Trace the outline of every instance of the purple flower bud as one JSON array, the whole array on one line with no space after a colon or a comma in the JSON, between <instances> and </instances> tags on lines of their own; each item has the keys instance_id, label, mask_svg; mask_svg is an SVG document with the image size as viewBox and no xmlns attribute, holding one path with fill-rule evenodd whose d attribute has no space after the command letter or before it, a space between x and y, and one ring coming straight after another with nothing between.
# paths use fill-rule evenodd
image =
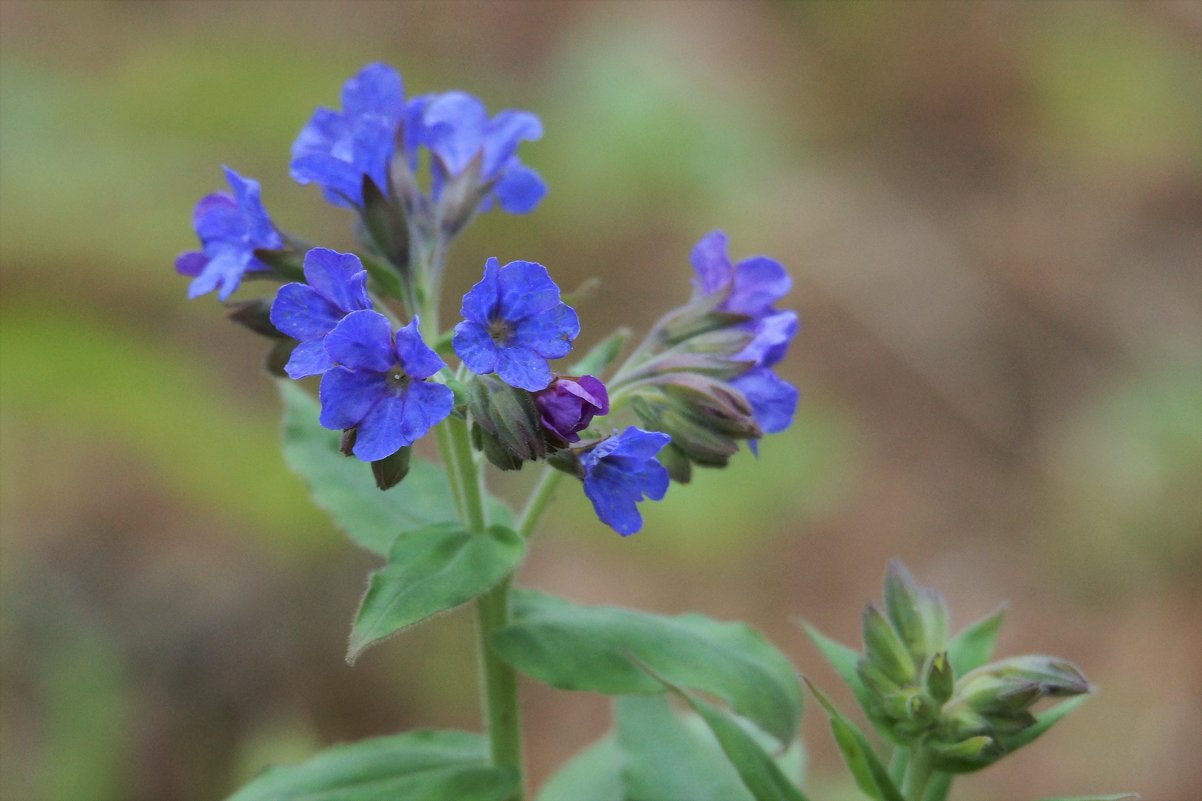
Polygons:
<instances>
[{"instance_id":1,"label":"purple flower bud","mask_svg":"<svg viewBox=\"0 0 1202 801\"><path fill-rule=\"evenodd\" d=\"M595 416L603 416L609 413L608 393L603 383L593 376L586 375L578 378L563 376L557 378L548 386L535 394L535 401L540 413L542 425L549 436L563 444L580 442L579 432L587 429Z\"/></svg>"}]
</instances>

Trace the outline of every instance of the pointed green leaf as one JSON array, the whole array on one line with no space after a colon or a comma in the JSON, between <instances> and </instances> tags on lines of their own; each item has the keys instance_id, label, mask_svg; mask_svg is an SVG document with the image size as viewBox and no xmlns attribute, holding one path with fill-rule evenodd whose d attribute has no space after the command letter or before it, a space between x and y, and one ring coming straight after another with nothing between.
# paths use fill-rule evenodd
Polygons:
<instances>
[{"instance_id":1,"label":"pointed green leaf","mask_svg":"<svg viewBox=\"0 0 1202 801\"><path fill-rule=\"evenodd\" d=\"M652 801L659 799L687 799L691 801L754 801L736 771L709 742L698 738L672 709L666 694L652 696L640 695L620 696L615 702L617 737L621 755L621 776L626 799Z\"/></svg>"},{"instance_id":2,"label":"pointed green leaf","mask_svg":"<svg viewBox=\"0 0 1202 801\"><path fill-rule=\"evenodd\" d=\"M815 645L853 692L862 709L868 710L869 697L857 670L857 663L860 657L859 652L828 637L806 621L798 621Z\"/></svg>"},{"instance_id":3,"label":"pointed green leaf","mask_svg":"<svg viewBox=\"0 0 1202 801\"><path fill-rule=\"evenodd\" d=\"M518 787L519 778L516 769L489 765L487 741L479 735L461 732L423 730L333 747L300 764L269 767L229 799L233 801L376 801L387 798L411 801L506 801Z\"/></svg>"},{"instance_id":4,"label":"pointed green leaf","mask_svg":"<svg viewBox=\"0 0 1202 801\"><path fill-rule=\"evenodd\" d=\"M434 464L414 457L404 481L395 488L382 492L377 488L369 465L339 452L340 433L322 427L318 421L320 408L318 402L293 381L281 381L279 385L284 408L284 460L304 480L317 504L329 512L335 522L357 545L384 557L399 534L457 518L451 489L444 471ZM492 520L511 525L513 515L500 502L490 499Z\"/></svg>"},{"instance_id":5,"label":"pointed green leaf","mask_svg":"<svg viewBox=\"0 0 1202 801\"><path fill-rule=\"evenodd\" d=\"M667 689L686 701L707 725L754 801L808 801L800 789L787 779L777 763L747 731L715 706L674 684L640 661L639 666ZM729 798L737 797L727 794Z\"/></svg>"},{"instance_id":6,"label":"pointed green leaf","mask_svg":"<svg viewBox=\"0 0 1202 801\"><path fill-rule=\"evenodd\" d=\"M633 663L631 657L642 661L674 684L714 694L786 745L792 741L800 721L802 698L793 665L759 634L744 624L719 622L694 613L671 618L617 607L588 607L539 593L525 591L515 593L513 605L514 622L494 636L493 647L512 666L557 688L619 694L662 692L662 686Z\"/></svg>"},{"instance_id":7,"label":"pointed green leaf","mask_svg":"<svg viewBox=\"0 0 1202 801\"><path fill-rule=\"evenodd\" d=\"M1035 713L1036 723L1012 736L999 738L1001 743L1007 752L1012 752L1030 743L1038 738L1056 723L1090 698L1087 694L1072 697L1049 708Z\"/></svg>"},{"instance_id":8,"label":"pointed green leaf","mask_svg":"<svg viewBox=\"0 0 1202 801\"><path fill-rule=\"evenodd\" d=\"M620 773L620 754L615 733L610 732L574 756L546 781L536 797L536 801L580 801L585 798L591 801L626 801Z\"/></svg>"},{"instance_id":9,"label":"pointed green leaf","mask_svg":"<svg viewBox=\"0 0 1202 801\"><path fill-rule=\"evenodd\" d=\"M845 718L825 695L806 678L806 685L814 695L828 715L837 745L857 784L861 790L877 801L905 801L892 781L886 768L872 748L866 736L850 721Z\"/></svg>"},{"instance_id":10,"label":"pointed green leaf","mask_svg":"<svg viewBox=\"0 0 1202 801\"><path fill-rule=\"evenodd\" d=\"M1119 794L1099 795L1086 795L1067 797L1059 797L1044 799L1040 801L1138 801L1142 797L1136 793L1117 793Z\"/></svg>"},{"instance_id":11,"label":"pointed green leaf","mask_svg":"<svg viewBox=\"0 0 1202 801\"><path fill-rule=\"evenodd\" d=\"M948 646L948 652L955 676L959 677L987 663L992 655L1006 610L1004 605L989 615L969 625L952 638Z\"/></svg>"},{"instance_id":12,"label":"pointed green leaf","mask_svg":"<svg viewBox=\"0 0 1202 801\"><path fill-rule=\"evenodd\" d=\"M516 569L525 554L525 540L509 528L495 525L482 534L473 534L456 522L432 526L399 536L390 551L388 565L372 574L367 591L359 608L349 642L347 660L352 663L366 647L427 618L465 603L493 588Z\"/></svg>"}]
</instances>

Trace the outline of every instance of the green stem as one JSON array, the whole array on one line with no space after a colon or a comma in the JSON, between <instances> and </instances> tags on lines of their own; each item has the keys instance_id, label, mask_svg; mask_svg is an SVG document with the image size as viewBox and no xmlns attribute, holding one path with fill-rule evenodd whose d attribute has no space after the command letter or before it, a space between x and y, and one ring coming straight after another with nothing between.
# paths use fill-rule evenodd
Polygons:
<instances>
[{"instance_id":1,"label":"green stem","mask_svg":"<svg viewBox=\"0 0 1202 801\"><path fill-rule=\"evenodd\" d=\"M906 801L922 801L925 789L933 771L933 755L929 750L921 747L915 747L912 751L905 773L901 790Z\"/></svg>"},{"instance_id":2,"label":"green stem","mask_svg":"<svg viewBox=\"0 0 1202 801\"><path fill-rule=\"evenodd\" d=\"M909 764L911 752L909 748L898 746L894 748L889 765L889 775L895 785L900 785L903 780L906 770Z\"/></svg>"},{"instance_id":3,"label":"green stem","mask_svg":"<svg viewBox=\"0 0 1202 801\"><path fill-rule=\"evenodd\" d=\"M546 508L563 473L547 464L543 470L523 509L517 522L517 532L524 538L529 538Z\"/></svg>"}]
</instances>

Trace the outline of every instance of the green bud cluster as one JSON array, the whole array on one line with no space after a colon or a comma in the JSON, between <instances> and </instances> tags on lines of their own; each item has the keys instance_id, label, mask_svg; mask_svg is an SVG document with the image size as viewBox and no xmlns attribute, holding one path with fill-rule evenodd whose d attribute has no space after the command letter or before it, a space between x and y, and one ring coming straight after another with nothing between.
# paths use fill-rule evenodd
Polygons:
<instances>
[{"instance_id":1,"label":"green bud cluster","mask_svg":"<svg viewBox=\"0 0 1202 801\"><path fill-rule=\"evenodd\" d=\"M957 677L948 652L948 612L944 598L932 589L920 586L898 561L891 562L885 579L885 613L871 603L863 613L864 650L855 668L864 690L865 711L883 734L902 746L929 748L935 769L950 773L968 772L991 764L1008 752L1016 737L1038 722L1030 710L1040 699L1083 694L1091 688L1076 666L1064 660L1040 655L1020 656L997 661Z\"/></svg>"}]
</instances>

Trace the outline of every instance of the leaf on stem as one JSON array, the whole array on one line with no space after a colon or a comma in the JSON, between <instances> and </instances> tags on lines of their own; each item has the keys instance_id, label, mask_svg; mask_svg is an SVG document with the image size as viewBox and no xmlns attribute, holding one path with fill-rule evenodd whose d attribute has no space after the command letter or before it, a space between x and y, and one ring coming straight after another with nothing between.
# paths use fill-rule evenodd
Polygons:
<instances>
[{"instance_id":1,"label":"leaf on stem","mask_svg":"<svg viewBox=\"0 0 1202 801\"><path fill-rule=\"evenodd\" d=\"M377 801L384 798L407 799L455 799L459 801L505 801L518 789L519 777L516 769L489 765L487 741L480 735L462 732L421 730L333 747L299 764L268 767L227 801L277 801L302 798L306 801Z\"/></svg>"},{"instance_id":2,"label":"leaf on stem","mask_svg":"<svg viewBox=\"0 0 1202 801\"><path fill-rule=\"evenodd\" d=\"M955 675L960 676L986 664L991 657L997 641L998 634L1006 612L1006 606L1003 605L989 615L967 626L954 636L948 645L948 655Z\"/></svg>"},{"instance_id":3,"label":"leaf on stem","mask_svg":"<svg viewBox=\"0 0 1202 801\"><path fill-rule=\"evenodd\" d=\"M837 745L857 784L861 790L877 801L904 801L903 797L889 776L887 769L876 754L863 732L840 713L830 700L807 679L803 678L806 685L827 713Z\"/></svg>"},{"instance_id":4,"label":"leaf on stem","mask_svg":"<svg viewBox=\"0 0 1202 801\"><path fill-rule=\"evenodd\" d=\"M465 603L493 588L516 569L525 554L525 541L508 527L494 526L482 534L473 534L456 522L431 526L398 537L390 552L388 565L373 573L356 617L348 648L347 661L353 663L365 648L427 618Z\"/></svg>"},{"instance_id":5,"label":"leaf on stem","mask_svg":"<svg viewBox=\"0 0 1202 801\"><path fill-rule=\"evenodd\" d=\"M532 591L519 591L513 595L513 622L494 636L493 645L500 656L519 670L556 688L618 694L663 692L663 686L633 663L632 656L675 684L717 696L783 744L792 742L801 718L802 700L796 674L790 662L759 634L744 624L719 622L701 615L661 616L618 607L588 607Z\"/></svg>"}]
</instances>

